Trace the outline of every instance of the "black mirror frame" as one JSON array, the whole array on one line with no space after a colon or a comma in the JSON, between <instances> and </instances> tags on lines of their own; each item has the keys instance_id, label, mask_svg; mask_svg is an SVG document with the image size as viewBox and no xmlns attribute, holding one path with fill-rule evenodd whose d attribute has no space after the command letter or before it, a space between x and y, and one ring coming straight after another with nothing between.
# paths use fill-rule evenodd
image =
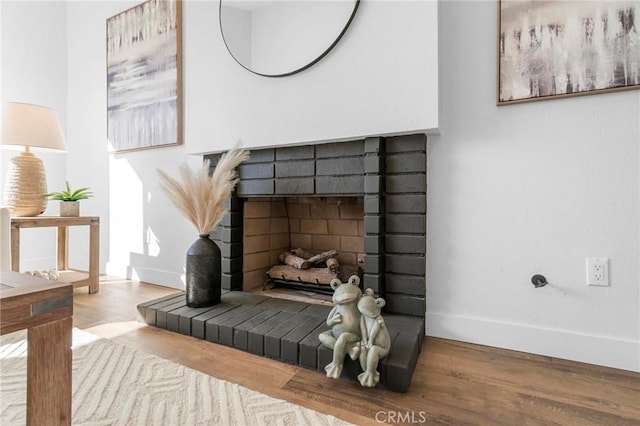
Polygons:
<instances>
[{"instance_id":1,"label":"black mirror frame","mask_svg":"<svg viewBox=\"0 0 640 426\"><path fill-rule=\"evenodd\" d=\"M221 11L223 0L219 0L219 27L223 41L227 50L230 55L241 67L250 72L259 76L275 78L290 76L303 71L318 63L322 59L334 48L344 35L353 20L360 3L360 0L355 0L355 6L347 22L342 30L330 46L316 58L307 64L299 68L289 72L281 74L266 74L260 73L249 68L242 64L234 55L229 48L222 27L222 11Z\"/></svg>"}]
</instances>

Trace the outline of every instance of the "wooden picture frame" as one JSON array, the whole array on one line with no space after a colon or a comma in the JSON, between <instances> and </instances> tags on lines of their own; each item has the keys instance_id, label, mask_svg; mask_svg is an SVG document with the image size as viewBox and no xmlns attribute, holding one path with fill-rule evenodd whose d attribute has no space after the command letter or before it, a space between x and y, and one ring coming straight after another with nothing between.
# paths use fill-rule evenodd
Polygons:
<instances>
[{"instance_id":1,"label":"wooden picture frame","mask_svg":"<svg viewBox=\"0 0 640 426\"><path fill-rule=\"evenodd\" d=\"M604 93L625 90L640 89L640 0L545 1L529 0L498 0L498 42L497 105L553 99L563 97Z\"/></svg>"},{"instance_id":2,"label":"wooden picture frame","mask_svg":"<svg viewBox=\"0 0 640 426\"><path fill-rule=\"evenodd\" d=\"M107 137L111 150L116 152L129 151L182 144L182 36L181 32L182 0L149 0L106 19L107 80Z\"/></svg>"}]
</instances>

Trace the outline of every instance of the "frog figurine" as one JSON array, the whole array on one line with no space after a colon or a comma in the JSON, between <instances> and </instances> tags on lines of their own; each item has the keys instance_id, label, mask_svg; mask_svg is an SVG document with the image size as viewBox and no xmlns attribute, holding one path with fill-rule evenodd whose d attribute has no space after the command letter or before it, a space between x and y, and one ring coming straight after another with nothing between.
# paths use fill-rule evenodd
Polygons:
<instances>
[{"instance_id":1,"label":"frog figurine","mask_svg":"<svg viewBox=\"0 0 640 426\"><path fill-rule=\"evenodd\" d=\"M383 298L374 298L374 291L371 289L366 289L364 294L357 303L357 307L361 315L360 324L362 340L359 356L360 365L364 372L358 375L358 379L363 387L374 387L380 381L380 375L377 368L380 359L384 358L390 352L391 340L389 332L385 325L385 321L381 315L381 309L385 306L386 302Z\"/></svg>"},{"instance_id":2,"label":"frog figurine","mask_svg":"<svg viewBox=\"0 0 640 426\"><path fill-rule=\"evenodd\" d=\"M329 314L326 323L332 328L320 334L319 339L323 345L333 350L333 361L324 367L328 378L337 378L341 376L344 364L344 359L347 354L354 360L358 358L360 346L360 313L357 307L358 301L363 294L359 287L360 280L357 275L352 275L346 284L337 279L333 279L330 284L334 292L332 299L335 305Z\"/></svg>"}]
</instances>

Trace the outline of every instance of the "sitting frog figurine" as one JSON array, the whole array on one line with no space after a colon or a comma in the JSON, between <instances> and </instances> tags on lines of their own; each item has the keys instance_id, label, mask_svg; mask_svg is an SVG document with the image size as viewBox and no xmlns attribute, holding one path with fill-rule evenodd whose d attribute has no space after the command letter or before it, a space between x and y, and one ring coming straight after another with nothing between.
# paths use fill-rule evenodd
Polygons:
<instances>
[{"instance_id":1,"label":"sitting frog figurine","mask_svg":"<svg viewBox=\"0 0 640 426\"><path fill-rule=\"evenodd\" d=\"M360 324L362 340L360 354L360 364L364 372L359 374L358 378L362 386L369 387L374 387L380 381L380 375L377 368L380 359L384 358L389 352L391 344L391 339L383 318L380 313L386 303L383 298L373 298L374 292L372 289L366 289L364 294L357 303L357 307L361 315Z\"/></svg>"},{"instance_id":2,"label":"sitting frog figurine","mask_svg":"<svg viewBox=\"0 0 640 426\"><path fill-rule=\"evenodd\" d=\"M354 275L349 278L348 283L343 283L338 279L333 279L330 284L334 291L332 299L336 306L329 313L326 324L332 328L320 334L319 339L323 345L333 350L333 359L325 368L328 378L337 378L341 376L344 364L344 358L348 353L354 361L358 356L360 337L360 314L356 305L362 294L359 286L360 280L358 276Z\"/></svg>"}]
</instances>

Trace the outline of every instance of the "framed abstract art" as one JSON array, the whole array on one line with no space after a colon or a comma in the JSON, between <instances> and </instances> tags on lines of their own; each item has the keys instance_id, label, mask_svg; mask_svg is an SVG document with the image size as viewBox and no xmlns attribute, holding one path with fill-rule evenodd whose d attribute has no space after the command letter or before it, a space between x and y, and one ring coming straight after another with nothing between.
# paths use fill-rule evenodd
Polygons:
<instances>
[{"instance_id":1,"label":"framed abstract art","mask_svg":"<svg viewBox=\"0 0 640 426\"><path fill-rule=\"evenodd\" d=\"M498 15L498 70L497 101L498 105L571 96L593 94L640 88L640 0L543 1L535 0L500 0Z\"/></svg>"},{"instance_id":2,"label":"framed abstract art","mask_svg":"<svg viewBox=\"0 0 640 426\"><path fill-rule=\"evenodd\" d=\"M107 73L107 138L113 151L126 151L182 144L182 94L181 71L181 0L149 0L107 19L106 27Z\"/></svg>"}]
</instances>

